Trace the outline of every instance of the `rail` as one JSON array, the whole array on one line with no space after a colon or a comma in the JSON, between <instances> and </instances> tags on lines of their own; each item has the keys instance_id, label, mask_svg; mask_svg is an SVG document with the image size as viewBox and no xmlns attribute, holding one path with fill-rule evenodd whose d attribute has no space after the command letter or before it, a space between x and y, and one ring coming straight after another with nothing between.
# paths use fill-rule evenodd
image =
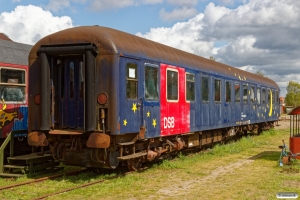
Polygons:
<instances>
[{"instance_id":1,"label":"rail","mask_svg":"<svg viewBox=\"0 0 300 200\"><path fill-rule=\"evenodd\" d=\"M6 138L0 148L0 173L3 173L4 157L4 151L8 143L10 142L10 156L12 157L14 153L14 140L10 138L13 138L14 134L14 133L11 132Z\"/></svg>"}]
</instances>

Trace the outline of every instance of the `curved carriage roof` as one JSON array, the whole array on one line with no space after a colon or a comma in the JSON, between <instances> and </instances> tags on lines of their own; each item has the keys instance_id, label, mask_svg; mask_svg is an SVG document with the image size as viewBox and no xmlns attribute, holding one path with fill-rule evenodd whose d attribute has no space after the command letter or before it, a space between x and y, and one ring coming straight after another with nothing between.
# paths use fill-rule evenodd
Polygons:
<instances>
[{"instance_id":1,"label":"curved carriage roof","mask_svg":"<svg viewBox=\"0 0 300 200\"><path fill-rule=\"evenodd\" d=\"M200 69L205 72L217 75L229 77L234 79L255 82L279 89L277 84L273 80L257 75L211 60L158 43L137 36L113 29L105 27L95 26L84 26L67 29L47 36L39 41L31 50L29 57L34 59L37 55L37 51L41 45L61 44L82 43L88 42L93 43L97 46L99 54L117 54L153 60L167 64L189 67L193 69Z\"/></svg>"},{"instance_id":2,"label":"curved carriage roof","mask_svg":"<svg viewBox=\"0 0 300 200\"><path fill-rule=\"evenodd\" d=\"M14 41L4 40L0 39L0 62L3 63L13 64L24 65L28 66L28 55L32 47L32 45L29 45L20 43L12 42Z\"/></svg>"}]
</instances>

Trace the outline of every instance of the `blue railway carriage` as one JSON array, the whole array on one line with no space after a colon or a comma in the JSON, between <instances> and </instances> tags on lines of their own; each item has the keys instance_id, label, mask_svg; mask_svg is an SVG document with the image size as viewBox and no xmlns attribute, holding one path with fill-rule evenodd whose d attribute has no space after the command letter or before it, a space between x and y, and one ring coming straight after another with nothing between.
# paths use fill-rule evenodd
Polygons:
<instances>
[{"instance_id":1,"label":"blue railway carriage","mask_svg":"<svg viewBox=\"0 0 300 200\"><path fill-rule=\"evenodd\" d=\"M28 143L34 146L49 146L53 157L69 165L116 168L121 163L126 164L130 170L135 170L144 162L157 159L167 154L174 153L186 148L201 147L223 141L230 136L269 129L279 117L279 87L274 81L224 64L185 52L139 37L109 28L97 26L86 26L73 28L57 32L42 39L34 45L29 54L29 117L28 121L29 131Z\"/></svg>"}]
</instances>

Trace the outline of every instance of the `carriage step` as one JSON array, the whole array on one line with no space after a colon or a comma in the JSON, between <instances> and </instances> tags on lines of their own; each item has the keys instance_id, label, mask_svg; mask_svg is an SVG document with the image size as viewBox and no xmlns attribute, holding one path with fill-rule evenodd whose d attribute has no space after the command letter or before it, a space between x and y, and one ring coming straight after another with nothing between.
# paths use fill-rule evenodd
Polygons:
<instances>
[{"instance_id":1,"label":"carriage step","mask_svg":"<svg viewBox=\"0 0 300 200\"><path fill-rule=\"evenodd\" d=\"M14 165L3 165L3 168L15 169L19 169L24 170L29 166Z\"/></svg>"},{"instance_id":2,"label":"carriage step","mask_svg":"<svg viewBox=\"0 0 300 200\"><path fill-rule=\"evenodd\" d=\"M24 175L25 174L20 174L6 173L0 173L0 177L23 177Z\"/></svg>"},{"instance_id":3,"label":"carriage step","mask_svg":"<svg viewBox=\"0 0 300 200\"><path fill-rule=\"evenodd\" d=\"M147 152L139 152L141 153L137 153L124 156L120 157L117 158L120 160L129 160L130 159L139 157L147 155Z\"/></svg>"}]
</instances>

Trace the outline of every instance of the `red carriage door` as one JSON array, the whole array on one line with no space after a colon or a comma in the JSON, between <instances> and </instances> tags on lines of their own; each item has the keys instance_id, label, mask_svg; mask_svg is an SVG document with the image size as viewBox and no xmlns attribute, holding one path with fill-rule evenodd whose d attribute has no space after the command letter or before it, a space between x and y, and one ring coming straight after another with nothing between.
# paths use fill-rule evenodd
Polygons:
<instances>
[{"instance_id":1,"label":"red carriage door","mask_svg":"<svg viewBox=\"0 0 300 200\"><path fill-rule=\"evenodd\" d=\"M161 114L160 119L161 135L172 135L181 133L185 133L190 131L190 104L186 100L186 86L185 82L186 80L185 76L186 74L184 68L164 64L160 64L160 71L161 75L160 86L161 93L160 100L161 103L160 108Z\"/></svg>"}]
</instances>

